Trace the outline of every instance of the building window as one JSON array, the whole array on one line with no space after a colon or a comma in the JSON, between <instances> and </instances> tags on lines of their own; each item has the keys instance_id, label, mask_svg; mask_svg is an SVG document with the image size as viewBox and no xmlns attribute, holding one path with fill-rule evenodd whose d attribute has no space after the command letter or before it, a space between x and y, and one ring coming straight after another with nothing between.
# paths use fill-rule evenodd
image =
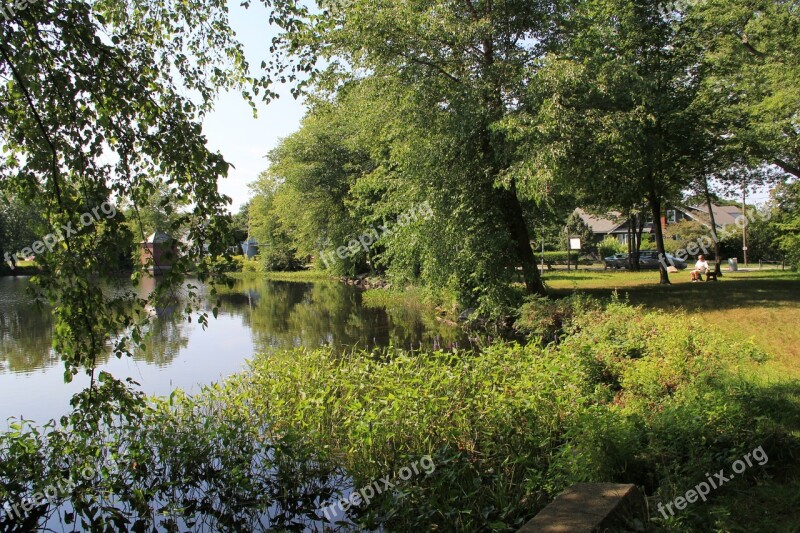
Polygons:
<instances>
[{"instance_id":1,"label":"building window","mask_svg":"<svg viewBox=\"0 0 800 533\"><path fill-rule=\"evenodd\" d=\"M623 244L627 244L628 240L628 235L626 234L618 234L617 237L620 243Z\"/></svg>"},{"instance_id":2,"label":"building window","mask_svg":"<svg viewBox=\"0 0 800 533\"><path fill-rule=\"evenodd\" d=\"M667 222L670 223L675 223L677 218L677 214L675 210L667 210Z\"/></svg>"}]
</instances>

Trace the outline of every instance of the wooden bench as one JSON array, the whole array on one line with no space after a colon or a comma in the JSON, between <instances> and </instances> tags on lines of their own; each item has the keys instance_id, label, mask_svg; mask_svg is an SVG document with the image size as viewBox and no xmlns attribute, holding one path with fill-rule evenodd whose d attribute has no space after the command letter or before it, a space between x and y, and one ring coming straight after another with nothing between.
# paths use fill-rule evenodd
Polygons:
<instances>
[{"instance_id":1,"label":"wooden bench","mask_svg":"<svg viewBox=\"0 0 800 533\"><path fill-rule=\"evenodd\" d=\"M595 533L593 532L640 530L632 525L644 523L646 515L646 504L642 495L635 485L629 484L594 483L579 483L570 487L521 528L517 533Z\"/></svg>"},{"instance_id":2,"label":"wooden bench","mask_svg":"<svg viewBox=\"0 0 800 533\"><path fill-rule=\"evenodd\" d=\"M718 281L716 271L709 270L706 274L706 282L713 280L714 282Z\"/></svg>"}]
</instances>

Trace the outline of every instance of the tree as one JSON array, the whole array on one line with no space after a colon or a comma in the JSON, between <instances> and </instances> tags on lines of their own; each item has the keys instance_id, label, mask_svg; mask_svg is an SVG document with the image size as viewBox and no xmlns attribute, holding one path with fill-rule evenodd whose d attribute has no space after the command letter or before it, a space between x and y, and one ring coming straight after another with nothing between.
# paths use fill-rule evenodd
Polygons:
<instances>
[{"instance_id":1,"label":"tree","mask_svg":"<svg viewBox=\"0 0 800 533\"><path fill-rule=\"evenodd\" d=\"M775 165L788 173L800 178L800 133L797 122L797 110L800 105L800 42L797 37L800 26L800 7L795 0L705 0L696 4L687 21L696 41L704 47L703 69L705 73L702 94L704 105L709 115L711 128L741 164L755 168L763 164Z\"/></svg>"},{"instance_id":2,"label":"tree","mask_svg":"<svg viewBox=\"0 0 800 533\"><path fill-rule=\"evenodd\" d=\"M231 240L231 245L237 247L248 239L250 231L250 218L251 200L242 205L237 213L233 215L233 222L234 234Z\"/></svg>"},{"instance_id":3,"label":"tree","mask_svg":"<svg viewBox=\"0 0 800 533\"><path fill-rule=\"evenodd\" d=\"M212 273L202 250L216 254L226 242L228 220L224 207L228 200L217 191L217 179L228 171L228 163L207 149L199 121L220 89L240 89L249 97L269 87L270 75L250 78L242 49L228 23L227 6L217 2L174 3L158 0L95 2L57 0L16 5L0 21L0 74L5 82L0 87L0 143L5 154L0 169L0 190L43 214L48 234L61 235L58 244L36 257L44 271L38 287L54 304L54 346L65 362L66 380L84 368L94 377L94 364L114 335L114 354L130 354L130 342L139 343L141 329L134 328L130 337L116 337L115 332L128 330L137 320L137 311L145 305L130 291L112 292L100 290L101 285L118 281L115 257L123 250L130 252L136 241L122 215L95 218L96 223L86 223L100 207L122 204L146 205L158 182L168 185L171 205L189 204L192 208L163 230L185 228L190 247L176 242L181 255L150 299L165 299L181 282L184 274L193 270L203 279ZM278 1L271 18L288 29L293 23L294 3ZM197 319L205 325L207 317L202 312Z\"/></svg>"},{"instance_id":4,"label":"tree","mask_svg":"<svg viewBox=\"0 0 800 533\"><path fill-rule=\"evenodd\" d=\"M307 31L293 41L293 51L306 54L318 53L332 64L327 81L343 62L351 67L347 76L364 71L377 79L394 80L408 99L401 104L407 109L403 134L423 142L408 156L418 158L418 163L408 162L404 171L414 167L420 172L412 177L432 200L433 209L461 226L460 236L439 241L463 250L466 243L487 250L471 256L472 272L464 273L458 261L441 262L440 268L458 276L463 293L481 293L483 282L497 287L496 275L506 278L521 264L528 292L545 293L535 262L522 204L527 192L518 189L518 178L507 173L512 153L507 139L494 128L509 112L525 84L525 65L537 54L536 37L546 30L543 8L535 3L519 0L497 4L489 0L481 0L387 3L358 0L351 2L322 2L323 13L308 24ZM499 244L489 252L488 241ZM445 252L453 257L452 247Z\"/></svg>"},{"instance_id":5,"label":"tree","mask_svg":"<svg viewBox=\"0 0 800 533\"><path fill-rule=\"evenodd\" d=\"M786 261L794 270L800 270L800 181L795 181L790 184L778 186L773 192L771 201L772 213L770 223L777 231L777 244L785 255Z\"/></svg>"},{"instance_id":6,"label":"tree","mask_svg":"<svg viewBox=\"0 0 800 533\"><path fill-rule=\"evenodd\" d=\"M36 209L26 205L13 196L8 199L4 198L0 199L0 253L4 258L0 269L7 267L13 267L20 258L16 255L26 248L30 248L35 241L39 240L44 222L40 214Z\"/></svg>"},{"instance_id":7,"label":"tree","mask_svg":"<svg viewBox=\"0 0 800 533\"><path fill-rule=\"evenodd\" d=\"M286 192L279 190L278 184L266 173L262 173L256 183L251 186L256 194L249 203L248 216L248 236L255 238L259 245L259 254L265 269L269 271L279 271L296 270L300 263L297 252L297 244L290 236L290 229L284 225L282 214L276 206L276 196Z\"/></svg>"},{"instance_id":8,"label":"tree","mask_svg":"<svg viewBox=\"0 0 800 533\"><path fill-rule=\"evenodd\" d=\"M571 238L576 237L581 240L583 251L589 251L593 241L593 236L591 228L584 222L579 213L575 211L567 219L561 233L561 250L569 250L570 242Z\"/></svg>"},{"instance_id":9,"label":"tree","mask_svg":"<svg viewBox=\"0 0 800 533\"><path fill-rule=\"evenodd\" d=\"M187 207L186 199L175 200L181 196L167 184L164 180L148 183L152 191L142 195L142 200L139 204L128 200L124 206L124 216L129 223L129 227L135 239L143 240L148 236L157 231L164 231L169 227L172 238L181 238L186 228L182 227L185 222L184 218L185 212L179 210Z\"/></svg>"},{"instance_id":10,"label":"tree","mask_svg":"<svg viewBox=\"0 0 800 533\"><path fill-rule=\"evenodd\" d=\"M657 250L662 255L665 251L661 221L664 202L678 198L689 182L706 143L702 120L693 106L700 82L695 67L698 61L697 50L683 35L683 14L662 2L629 2L621 0L590 0L574 4L564 15L553 42L553 51L536 66L536 77L519 112L505 125L529 156L516 169L518 174L530 176L529 181L576 189L579 197L590 199L600 210L622 205L628 215L646 198L653 219ZM670 283L666 267L662 264L660 271L661 283Z\"/></svg>"}]
</instances>

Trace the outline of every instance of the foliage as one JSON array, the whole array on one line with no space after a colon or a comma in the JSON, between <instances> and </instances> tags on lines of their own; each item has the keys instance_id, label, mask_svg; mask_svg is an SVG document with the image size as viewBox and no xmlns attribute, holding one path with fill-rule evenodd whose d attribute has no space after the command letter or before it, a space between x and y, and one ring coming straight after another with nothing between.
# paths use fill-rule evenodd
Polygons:
<instances>
[{"instance_id":1,"label":"foliage","mask_svg":"<svg viewBox=\"0 0 800 533\"><path fill-rule=\"evenodd\" d=\"M669 501L702 478L702 472L718 470L760 445L770 461L713 495L708 506L692 506L681 515L679 524L664 524L657 513L651 519L674 530L708 530L727 490L742 491L785 469L798 445L770 421L777 414L763 409L775 396L743 380L736 369L764 359L764 354L748 343L732 343L684 316L648 312L613 301L604 308L582 297L553 302L531 300L522 315L536 338L548 331L557 342L549 345L495 343L475 352L402 352L333 354L327 349L286 351L258 357L249 373L233 376L224 385L206 388L194 399L180 393L144 405L103 374L90 408L79 408L57 426L39 429L19 424L0 438L0 496L14 504L50 486L70 488L59 493L54 506L42 505L27 513L30 521L54 519L57 506L68 503L82 527L217 531L307 528L338 495L394 473L424 455L432 455L436 469L376 497L368 506L353 507L350 516L357 528L430 529L456 524L464 531L491 529L513 531L564 488L578 481L635 482L651 493L654 501ZM87 465L94 468L93 476L78 477Z\"/></svg>"},{"instance_id":2,"label":"foliage","mask_svg":"<svg viewBox=\"0 0 800 533\"><path fill-rule=\"evenodd\" d=\"M24 204L16 197L0 197L0 255L8 254L8 260L4 256L0 270L10 267L5 261L11 260L15 265L22 260L15 255L24 249L31 247L32 243L40 239L41 230L44 226L44 221L41 215L36 209Z\"/></svg>"},{"instance_id":3,"label":"foliage","mask_svg":"<svg viewBox=\"0 0 800 533\"><path fill-rule=\"evenodd\" d=\"M572 330L572 323L575 317L586 312L598 304L579 294L575 294L565 298L552 299L532 297L527 298L525 303L519 308L519 315L514 324L515 330L544 344L552 342L558 342L566 332Z\"/></svg>"},{"instance_id":4,"label":"foliage","mask_svg":"<svg viewBox=\"0 0 800 533\"><path fill-rule=\"evenodd\" d=\"M688 255L696 255L703 252L697 248L699 242L706 242L702 240L707 238L710 243L712 238L709 228L701 223L693 220L683 220L666 226L664 234L665 238L665 248L668 253L673 254L680 249L687 250L687 253L696 249L696 253ZM707 259L714 253L710 250L705 254ZM687 249L691 244L692 246Z\"/></svg>"},{"instance_id":5,"label":"foliage","mask_svg":"<svg viewBox=\"0 0 800 533\"><path fill-rule=\"evenodd\" d=\"M800 181L796 180L789 184L774 189L771 202L773 211L770 224L777 236L775 241L785 255L786 262L796 270L800 270Z\"/></svg>"},{"instance_id":6,"label":"foliage","mask_svg":"<svg viewBox=\"0 0 800 533\"><path fill-rule=\"evenodd\" d=\"M367 148L373 165L357 183L356 210L368 207L367 199L376 199L380 204L359 214L362 219L378 220L418 202L429 200L436 217L435 236L410 230L396 237L398 246L387 246L382 265L391 265L403 279L422 277L436 286L455 290L464 304L500 305L509 297L506 287L517 266L522 266L527 291L543 293L533 256L522 202L535 196L517 189L517 179L507 173L511 144L494 130L526 82L525 65L540 52L535 38L547 30L538 5L519 1L499 6L489 2L379 3L361 1L324 3L324 13L310 19L307 27L292 39L294 50L307 54L319 53L329 68L317 78L317 98L336 105L354 91L349 115L363 133L357 148Z\"/></svg>"},{"instance_id":7,"label":"foliage","mask_svg":"<svg viewBox=\"0 0 800 533\"><path fill-rule=\"evenodd\" d=\"M627 253L627 247L621 243L618 239L612 236L606 236L597 246L600 257L603 258L612 256L616 254Z\"/></svg>"},{"instance_id":8,"label":"foliage","mask_svg":"<svg viewBox=\"0 0 800 533\"><path fill-rule=\"evenodd\" d=\"M269 89L270 76L250 78L241 47L229 25L227 6L214 1L189 4L157 0L92 2L57 0L53 2L32 2L0 19L4 42L0 46L0 72L6 81L0 89L0 139L4 156L0 171L0 193L11 196L44 218L40 236L62 232L63 239L36 259L43 273L36 278L40 295L54 304L54 347L65 362L65 380L83 370L94 376L94 363L110 344L116 357L130 354L133 346L141 343L146 314L139 312L149 303L165 302L190 271L203 280L215 273L205 258L220 255L227 243L226 198L217 191L216 180L227 173L228 163L207 148L199 121L212 105L218 90L238 89L249 95ZM118 213L120 206L152 206L154 197L160 218L168 217L162 230L173 236L177 259L154 293L143 300L118 276L120 255L133 256L142 237L132 235L130 223L141 233L139 215ZM293 2L277 2L273 7L273 20L286 29L293 25ZM88 225L81 218L106 204L114 208L114 214ZM195 319L205 325L208 315L202 310ZM102 290L115 285L119 290Z\"/></svg>"},{"instance_id":9,"label":"foliage","mask_svg":"<svg viewBox=\"0 0 800 533\"><path fill-rule=\"evenodd\" d=\"M699 84L695 69L698 58L694 44L684 37L682 3L663 9L664 4L657 2L636 3L613 0L593 0L578 3L561 16L550 54L534 65L536 81L529 84L524 106L504 123L509 135L518 141L524 157L513 168L517 175L526 176L530 184L549 183L569 188L590 208L607 209L617 206L627 213L632 212L647 198L653 220L660 220L663 202L679 197L691 179L706 137L700 114L694 107ZM663 241L659 225L655 225L657 248L663 253ZM667 271L661 268L661 283L668 283Z\"/></svg>"},{"instance_id":10,"label":"foliage","mask_svg":"<svg viewBox=\"0 0 800 533\"><path fill-rule=\"evenodd\" d=\"M208 386L196 399L177 391L168 399L157 400L146 406L139 397L132 395L106 374L100 374L100 386L94 389L88 406L78 408L58 424L40 428L16 422L11 431L0 436L0 500L15 506L29 528L73 525L91 531L143 531L157 529L165 531L252 531L265 521L287 530L299 530L315 518L314 512L332 489L328 484L336 472L323 465L313 453L300 451L303 445L289 434L273 434L266 417L256 424L247 416L244 397L227 405L223 400L231 392ZM37 504L26 513L20 505L33 497ZM17 526L8 514L0 522L2 528ZM51 497L50 501L34 495L45 493Z\"/></svg>"},{"instance_id":11,"label":"foliage","mask_svg":"<svg viewBox=\"0 0 800 533\"><path fill-rule=\"evenodd\" d=\"M561 250L567 250L570 244L569 239L573 237L581 238L582 253L588 253L592 251L593 235L591 228L585 223L578 212L574 211L568 218L561 234Z\"/></svg>"},{"instance_id":12,"label":"foliage","mask_svg":"<svg viewBox=\"0 0 800 533\"><path fill-rule=\"evenodd\" d=\"M740 0L704 0L692 11L688 26L704 49L703 63L707 74L703 82L702 103L710 117L713 130L724 142L724 150L733 153L732 160L755 167L763 163L776 165L786 172L800 178L800 137L798 133L796 111L800 105L800 43L797 38L800 18L797 3L790 0L752 2Z\"/></svg>"},{"instance_id":13,"label":"foliage","mask_svg":"<svg viewBox=\"0 0 800 533\"><path fill-rule=\"evenodd\" d=\"M181 211L187 207L186 199L178 199L180 196L177 190L172 190L167 182L161 181L155 181L151 192L145 194L138 203L134 203L128 199L122 207L131 233L136 240L142 242L150 235L158 231L170 230L170 235L177 239L183 237L187 228L184 228L185 219Z\"/></svg>"}]
</instances>

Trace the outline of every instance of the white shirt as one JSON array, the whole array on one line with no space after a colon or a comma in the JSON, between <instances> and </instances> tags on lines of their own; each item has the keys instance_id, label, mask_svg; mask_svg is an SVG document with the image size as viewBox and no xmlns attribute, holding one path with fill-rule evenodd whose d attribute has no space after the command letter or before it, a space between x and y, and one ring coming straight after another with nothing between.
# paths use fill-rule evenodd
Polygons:
<instances>
[{"instance_id":1,"label":"white shirt","mask_svg":"<svg viewBox=\"0 0 800 533\"><path fill-rule=\"evenodd\" d=\"M695 269L702 272L705 272L709 270L709 266L707 261L703 260L699 260L696 264Z\"/></svg>"}]
</instances>

